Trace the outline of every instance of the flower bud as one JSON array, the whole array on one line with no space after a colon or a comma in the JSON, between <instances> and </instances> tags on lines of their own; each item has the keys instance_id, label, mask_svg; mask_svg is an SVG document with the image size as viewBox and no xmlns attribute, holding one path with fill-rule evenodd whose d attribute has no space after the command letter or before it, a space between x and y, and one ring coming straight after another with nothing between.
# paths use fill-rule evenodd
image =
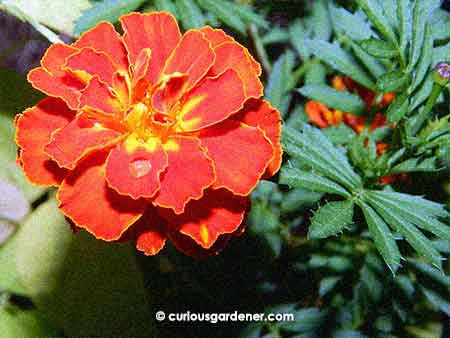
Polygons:
<instances>
[{"instance_id":1,"label":"flower bud","mask_svg":"<svg viewBox=\"0 0 450 338\"><path fill-rule=\"evenodd\" d=\"M433 74L433 78L435 82L436 83L443 87L447 85L450 81L450 64L447 62L439 62L434 68Z\"/></svg>"}]
</instances>

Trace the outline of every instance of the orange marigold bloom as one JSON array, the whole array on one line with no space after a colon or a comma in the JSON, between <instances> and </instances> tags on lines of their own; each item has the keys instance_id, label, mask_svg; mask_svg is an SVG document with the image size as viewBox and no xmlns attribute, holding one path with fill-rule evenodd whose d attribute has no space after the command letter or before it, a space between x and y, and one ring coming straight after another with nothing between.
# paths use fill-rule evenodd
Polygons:
<instances>
[{"instance_id":1,"label":"orange marigold bloom","mask_svg":"<svg viewBox=\"0 0 450 338\"><path fill-rule=\"evenodd\" d=\"M48 49L39 67L29 73L28 80L35 87L49 96L16 119L17 133L16 137L20 150L18 161L30 181L36 184L59 187L57 195L62 212L77 226L106 241L135 240L138 249L149 255L159 253L168 237L181 251L193 256L208 255L222 248L231 236L242 232L244 219L249 207L249 195L261 179L274 175L280 169L282 152L280 141L281 118L279 112L262 99L263 87L259 79L261 68L245 48L221 30L206 27L181 34L175 18L164 11L145 14L133 13L120 18L124 33L120 36L110 23L102 22L71 45L55 44Z\"/></svg>"}]
</instances>

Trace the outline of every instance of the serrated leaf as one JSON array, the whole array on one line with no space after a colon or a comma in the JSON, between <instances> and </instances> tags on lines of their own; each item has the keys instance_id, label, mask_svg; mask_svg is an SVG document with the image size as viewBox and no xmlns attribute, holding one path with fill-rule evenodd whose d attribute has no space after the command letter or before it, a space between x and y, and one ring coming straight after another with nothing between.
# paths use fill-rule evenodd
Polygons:
<instances>
[{"instance_id":1,"label":"serrated leaf","mask_svg":"<svg viewBox=\"0 0 450 338\"><path fill-rule=\"evenodd\" d=\"M196 0L199 6L203 8L205 11L209 11L216 15L220 20L230 27L234 29L242 34L246 34L246 26L239 16L237 16L235 12L233 7L231 7L229 1L201 0Z\"/></svg>"},{"instance_id":2,"label":"serrated leaf","mask_svg":"<svg viewBox=\"0 0 450 338\"><path fill-rule=\"evenodd\" d=\"M397 0L397 15L400 25L399 24L400 46L400 50L404 58L406 56L407 48L409 44L411 39L412 29L412 12L411 7L410 0Z\"/></svg>"},{"instance_id":3,"label":"serrated leaf","mask_svg":"<svg viewBox=\"0 0 450 338\"><path fill-rule=\"evenodd\" d=\"M350 193L338 184L328 179L316 174L298 169L294 168L287 167L283 167L280 174L280 178L279 183L288 185L292 188L301 188L308 189L313 191L320 192L336 194L340 195L344 197L351 197Z\"/></svg>"},{"instance_id":4,"label":"serrated leaf","mask_svg":"<svg viewBox=\"0 0 450 338\"><path fill-rule=\"evenodd\" d=\"M315 39L309 41L309 47L312 53L318 58L336 70L350 77L357 82L370 89L375 89L375 85L373 81L352 57L349 53L345 51L338 45L329 43L325 41Z\"/></svg>"},{"instance_id":5,"label":"serrated leaf","mask_svg":"<svg viewBox=\"0 0 450 338\"><path fill-rule=\"evenodd\" d=\"M365 40L361 41L361 47L370 55L379 58L392 58L398 55L398 52L394 46L389 43L385 41L374 38L372 38Z\"/></svg>"},{"instance_id":6,"label":"serrated leaf","mask_svg":"<svg viewBox=\"0 0 450 338\"><path fill-rule=\"evenodd\" d=\"M395 166L390 170L390 174L397 174L409 172L433 172L441 170L437 162L437 158L432 157L424 159L418 158L412 158L404 161L400 163Z\"/></svg>"},{"instance_id":7,"label":"serrated leaf","mask_svg":"<svg viewBox=\"0 0 450 338\"><path fill-rule=\"evenodd\" d=\"M331 1L329 4L330 17L331 16L334 28L336 32L347 35L351 40L359 41L360 40L366 39L373 35L370 25L364 18L358 15L351 13L342 7L336 7ZM350 21L352 24L348 24Z\"/></svg>"},{"instance_id":8,"label":"serrated leaf","mask_svg":"<svg viewBox=\"0 0 450 338\"><path fill-rule=\"evenodd\" d=\"M386 69L383 64L382 64L375 58L368 54L361 48L359 44L354 42L355 41L350 41L350 45L352 48L353 52L358 59L368 70L375 78L377 78L386 73Z\"/></svg>"},{"instance_id":9,"label":"serrated leaf","mask_svg":"<svg viewBox=\"0 0 450 338\"><path fill-rule=\"evenodd\" d=\"M413 225L398 215L397 210L392 208L384 203L381 203L369 195L364 195L367 196L367 200L390 226L404 236L406 240L417 252L428 260L433 265L441 269L442 267L441 257L438 251L434 247L429 239Z\"/></svg>"},{"instance_id":10,"label":"serrated leaf","mask_svg":"<svg viewBox=\"0 0 450 338\"><path fill-rule=\"evenodd\" d=\"M313 84L324 84L326 83L327 71L326 66L321 63L317 62L318 63L312 63L308 68L305 74L305 78L304 81L306 85Z\"/></svg>"},{"instance_id":11,"label":"serrated leaf","mask_svg":"<svg viewBox=\"0 0 450 338\"><path fill-rule=\"evenodd\" d=\"M380 5L377 0L356 0L357 2L367 15L372 24L377 28L379 32L387 38L392 44L396 45L397 43L396 36L387 18L386 14L383 9Z\"/></svg>"},{"instance_id":12,"label":"serrated leaf","mask_svg":"<svg viewBox=\"0 0 450 338\"><path fill-rule=\"evenodd\" d=\"M391 271L394 275L400 266L401 255L397 245L394 237L389 229L387 225L384 221L370 206L363 202L361 202L360 205L367 223L369 230L372 235L375 245L378 250Z\"/></svg>"},{"instance_id":13,"label":"serrated leaf","mask_svg":"<svg viewBox=\"0 0 450 338\"><path fill-rule=\"evenodd\" d=\"M273 67L268 79L267 85L265 89L265 97L274 107L278 108L283 116L286 115L289 103L290 95L287 95L290 90L294 87L295 83L292 74L292 70L294 66L294 56L291 51L287 51L278 58Z\"/></svg>"},{"instance_id":14,"label":"serrated leaf","mask_svg":"<svg viewBox=\"0 0 450 338\"><path fill-rule=\"evenodd\" d=\"M377 87L380 92L387 93L400 91L404 89L409 82L410 78L408 75L399 70L397 70L385 74L378 79L377 83Z\"/></svg>"},{"instance_id":15,"label":"serrated leaf","mask_svg":"<svg viewBox=\"0 0 450 338\"><path fill-rule=\"evenodd\" d=\"M422 51L421 55L419 59L418 64L415 70L414 80L411 86L411 91L415 90L420 84L423 80L427 74L427 72L430 67L432 61L433 45L433 40L431 28L431 25L427 24L425 29L425 33Z\"/></svg>"},{"instance_id":16,"label":"serrated leaf","mask_svg":"<svg viewBox=\"0 0 450 338\"><path fill-rule=\"evenodd\" d=\"M448 291L450 294L450 277L445 275L442 271L439 270L421 262L413 259L409 259L408 262L417 270L426 276L427 276L438 283L445 287Z\"/></svg>"},{"instance_id":17,"label":"serrated leaf","mask_svg":"<svg viewBox=\"0 0 450 338\"><path fill-rule=\"evenodd\" d=\"M346 125L342 123L336 126L329 126L328 128L324 129L323 128L323 132L328 139L334 144L338 145L342 144L346 144L350 142L352 138L356 135L355 131Z\"/></svg>"},{"instance_id":18,"label":"serrated leaf","mask_svg":"<svg viewBox=\"0 0 450 338\"><path fill-rule=\"evenodd\" d=\"M141 6L145 0L102 0L101 2L97 2L89 9L83 12L82 16L77 20L73 31L75 36L78 36L93 27L99 22L103 20L115 23L119 17L130 12L131 12ZM67 4L63 5L67 7Z\"/></svg>"},{"instance_id":19,"label":"serrated leaf","mask_svg":"<svg viewBox=\"0 0 450 338\"><path fill-rule=\"evenodd\" d=\"M298 89L301 94L309 98L320 102L326 105L327 107L340 110L344 112L356 115L361 115L366 111L366 106L364 102L358 95L345 91L340 91L333 88L327 85L323 84L310 84Z\"/></svg>"},{"instance_id":20,"label":"serrated leaf","mask_svg":"<svg viewBox=\"0 0 450 338\"><path fill-rule=\"evenodd\" d=\"M336 285L342 278L340 277L334 276L330 276L332 277L327 277L321 280L319 286L319 296L322 297L323 297L333 289Z\"/></svg>"},{"instance_id":21,"label":"serrated leaf","mask_svg":"<svg viewBox=\"0 0 450 338\"><path fill-rule=\"evenodd\" d=\"M186 29L199 28L205 25L206 20L201 10L193 0L175 0L176 7L180 17L181 22Z\"/></svg>"},{"instance_id":22,"label":"serrated leaf","mask_svg":"<svg viewBox=\"0 0 450 338\"><path fill-rule=\"evenodd\" d=\"M297 52L303 60L307 60L311 53L309 49L307 41L308 41L309 37L305 29L301 20L297 19L289 27L289 36L291 43Z\"/></svg>"},{"instance_id":23,"label":"serrated leaf","mask_svg":"<svg viewBox=\"0 0 450 338\"><path fill-rule=\"evenodd\" d=\"M428 300L434 307L443 312L448 316L450 316L450 302L444 298L434 291L431 290L423 287L420 288Z\"/></svg>"},{"instance_id":24,"label":"serrated leaf","mask_svg":"<svg viewBox=\"0 0 450 338\"><path fill-rule=\"evenodd\" d=\"M411 101L409 109L411 111L413 111L418 107L430 96L433 86L434 82L432 78L432 74L430 73L423 82L412 98Z\"/></svg>"},{"instance_id":25,"label":"serrated leaf","mask_svg":"<svg viewBox=\"0 0 450 338\"><path fill-rule=\"evenodd\" d=\"M389 106L386 113L387 118L390 123L394 123L399 121L405 116L408 111L409 104L408 95L406 94L401 94L396 96L394 100Z\"/></svg>"},{"instance_id":26,"label":"serrated leaf","mask_svg":"<svg viewBox=\"0 0 450 338\"><path fill-rule=\"evenodd\" d=\"M350 225L352 224L354 204L353 201L340 201L336 202L329 202L319 209L313 216L308 232L308 237L311 239L317 239L326 238L330 236L335 235L341 232Z\"/></svg>"},{"instance_id":27,"label":"serrated leaf","mask_svg":"<svg viewBox=\"0 0 450 338\"><path fill-rule=\"evenodd\" d=\"M327 41L330 39L332 33L331 20L325 0L318 0L313 3L312 15L312 19L314 24L313 28L314 36L315 38Z\"/></svg>"}]
</instances>

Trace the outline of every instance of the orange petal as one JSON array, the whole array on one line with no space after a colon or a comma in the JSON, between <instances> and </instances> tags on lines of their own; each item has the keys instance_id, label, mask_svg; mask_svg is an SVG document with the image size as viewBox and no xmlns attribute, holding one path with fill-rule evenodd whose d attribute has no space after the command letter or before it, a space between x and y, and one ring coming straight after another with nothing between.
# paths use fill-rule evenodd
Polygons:
<instances>
[{"instance_id":1,"label":"orange petal","mask_svg":"<svg viewBox=\"0 0 450 338\"><path fill-rule=\"evenodd\" d=\"M67 171L58 167L55 162L51 161L48 155L44 153L44 146L50 141L52 133L57 129L66 125L74 116L74 112L70 110L62 100L53 98L46 98L33 107L23 112L16 120L16 126L17 130L16 137L16 141L21 149L19 159L19 161L28 179L35 184L40 185L58 185L67 173Z\"/></svg>"},{"instance_id":2,"label":"orange petal","mask_svg":"<svg viewBox=\"0 0 450 338\"><path fill-rule=\"evenodd\" d=\"M159 215L154 207L149 207L142 217L121 237L121 239L132 240L136 242L136 246L138 250L142 251L145 255L150 256L156 255L164 246L166 241L166 221Z\"/></svg>"},{"instance_id":3,"label":"orange petal","mask_svg":"<svg viewBox=\"0 0 450 338\"><path fill-rule=\"evenodd\" d=\"M152 107L162 113L169 113L172 108L179 100L185 91L189 78L188 74L180 73L175 73L168 76L166 80L160 84L159 88L155 91L152 97Z\"/></svg>"},{"instance_id":4,"label":"orange petal","mask_svg":"<svg viewBox=\"0 0 450 338\"><path fill-rule=\"evenodd\" d=\"M311 100L306 103L305 107L305 111L309 118L311 122L315 125L320 128L325 128L329 125L323 115L323 110L320 103L316 101Z\"/></svg>"},{"instance_id":5,"label":"orange petal","mask_svg":"<svg viewBox=\"0 0 450 338\"><path fill-rule=\"evenodd\" d=\"M201 131L199 136L202 144L207 150L209 156L213 159L216 170L217 178L212 188L223 187L238 195L248 195L256 186L272 159L274 154L274 150L272 145L261 129L249 126L241 122L233 120L226 120L220 124Z\"/></svg>"},{"instance_id":6,"label":"orange petal","mask_svg":"<svg viewBox=\"0 0 450 338\"><path fill-rule=\"evenodd\" d=\"M89 47L81 49L79 52L73 54L67 58L66 67L85 83L87 83L92 76L97 75L101 81L105 82L112 86L113 76L116 70L116 68L113 62L107 54L95 50Z\"/></svg>"},{"instance_id":7,"label":"orange petal","mask_svg":"<svg viewBox=\"0 0 450 338\"><path fill-rule=\"evenodd\" d=\"M109 155L106 166L106 179L109 185L120 194L129 196L135 199L142 198L150 198L160 189L160 175L167 167L168 162L166 154L158 140L152 140L152 143L141 144L131 135L124 143L116 146Z\"/></svg>"},{"instance_id":8,"label":"orange petal","mask_svg":"<svg viewBox=\"0 0 450 338\"><path fill-rule=\"evenodd\" d=\"M108 85L101 81L97 76L93 76L90 80L86 88L82 92L80 99L80 107L89 107L95 110L99 110L105 113L110 114L116 114L120 112L122 108L120 100L114 94L111 90Z\"/></svg>"},{"instance_id":9,"label":"orange petal","mask_svg":"<svg viewBox=\"0 0 450 338\"><path fill-rule=\"evenodd\" d=\"M255 127L258 127L263 130L266 136L271 142L274 149L274 156L269 165L264 176L265 177L271 177L278 171L281 165L282 157L282 150L280 141L281 133L281 116L278 110L272 107L268 101L252 99L247 101L242 111L232 117L235 119L241 121L248 125Z\"/></svg>"},{"instance_id":10,"label":"orange petal","mask_svg":"<svg viewBox=\"0 0 450 338\"><path fill-rule=\"evenodd\" d=\"M134 200L128 197L120 195L108 186L104 176L107 152L98 152L88 157L72 172L65 179L60 186L57 197L60 202L60 208L64 214L72 220L77 226L85 229L97 238L107 241L111 241L119 239L126 230L141 217L148 205L145 200Z\"/></svg>"},{"instance_id":11,"label":"orange petal","mask_svg":"<svg viewBox=\"0 0 450 338\"><path fill-rule=\"evenodd\" d=\"M166 12L154 12L146 14L134 13L121 17L120 20L125 33L123 39L128 52L130 63L134 64L140 52L145 48L150 48L152 55L149 68L148 78L151 84L156 84L163 68L166 60L178 43L181 37L181 34L175 18L170 14Z\"/></svg>"},{"instance_id":12,"label":"orange petal","mask_svg":"<svg viewBox=\"0 0 450 338\"><path fill-rule=\"evenodd\" d=\"M236 71L243 82L246 96L249 97L260 98L263 94L263 86L257 74L252 66L251 61L244 47L236 42L225 42L216 47L214 51L216 54L216 59L214 64L210 71L209 75L213 76L217 76L230 67Z\"/></svg>"},{"instance_id":13,"label":"orange petal","mask_svg":"<svg viewBox=\"0 0 450 338\"><path fill-rule=\"evenodd\" d=\"M241 109L243 106L245 99L243 84L235 70L229 69L217 77L203 79L200 84L190 91L184 102L178 115L180 121L178 126L181 131L195 131L207 127L224 120Z\"/></svg>"},{"instance_id":14,"label":"orange petal","mask_svg":"<svg viewBox=\"0 0 450 338\"><path fill-rule=\"evenodd\" d=\"M157 206L173 209L177 213L182 213L189 200L201 198L204 190L214 182L215 176L213 165L211 160L205 153L201 147L199 140L194 138L181 136L176 136L170 138L163 146L168 156L168 165L167 169L161 176L161 187L153 202Z\"/></svg>"},{"instance_id":15,"label":"orange petal","mask_svg":"<svg viewBox=\"0 0 450 338\"><path fill-rule=\"evenodd\" d=\"M169 228L178 230L179 232L192 238L197 244L206 249L211 248L219 236L219 235L232 233L238 229L244 218L248 203L248 198L236 196L224 189L219 190L207 190L204 195L200 200L191 202L186 208L184 213L179 215L167 210L160 210L160 214L167 220Z\"/></svg>"},{"instance_id":16,"label":"orange petal","mask_svg":"<svg viewBox=\"0 0 450 338\"><path fill-rule=\"evenodd\" d=\"M61 167L70 169L74 169L78 162L88 154L96 150L102 149L115 143L120 141L122 133L107 128L93 119L79 115L67 125L54 133L50 142L45 147L45 152Z\"/></svg>"},{"instance_id":17,"label":"orange petal","mask_svg":"<svg viewBox=\"0 0 450 338\"><path fill-rule=\"evenodd\" d=\"M67 74L62 77L54 76L42 67L39 67L32 70L28 73L27 80L31 83L33 87L49 96L62 99L71 109L77 109L79 105L80 91L84 86L84 84L73 76L69 74Z\"/></svg>"},{"instance_id":18,"label":"orange petal","mask_svg":"<svg viewBox=\"0 0 450 338\"><path fill-rule=\"evenodd\" d=\"M117 33L111 23L107 22L101 22L90 30L82 34L80 38L72 45L77 48L91 47L98 51L107 53L114 62L117 68L128 71L128 65L127 54L121 38Z\"/></svg>"},{"instance_id":19,"label":"orange petal","mask_svg":"<svg viewBox=\"0 0 450 338\"><path fill-rule=\"evenodd\" d=\"M212 47L214 48L225 42L235 42L234 38L226 34L223 30L219 29L214 29L209 26L204 26L200 30L207 38L211 43ZM261 65L256 61L246 48L244 48L245 52L247 55L252 66L252 67L258 76L262 73Z\"/></svg>"},{"instance_id":20,"label":"orange petal","mask_svg":"<svg viewBox=\"0 0 450 338\"><path fill-rule=\"evenodd\" d=\"M48 72L54 76L63 76L65 73L62 68L65 64L68 57L74 53L78 52L78 48L75 48L71 46L59 43L50 46L47 50L42 58L41 63L42 67Z\"/></svg>"},{"instance_id":21,"label":"orange petal","mask_svg":"<svg viewBox=\"0 0 450 338\"><path fill-rule=\"evenodd\" d=\"M175 73L179 73L188 74L188 79L185 90L191 89L201 78L203 78L214 63L215 58L215 54L210 46L209 42L199 30L190 30L184 34L177 46L169 57L165 65L163 72L164 75L169 75Z\"/></svg>"},{"instance_id":22,"label":"orange petal","mask_svg":"<svg viewBox=\"0 0 450 338\"><path fill-rule=\"evenodd\" d=\"M151 50L148 48L144 48L139 54L135 62L132 66L133 77L132 81L133 95L134 101L137 102L141 100L146 94L147 89L149 85L149 81L146 78L148 71L151 58Z\"/></svg>"}]
</instances>

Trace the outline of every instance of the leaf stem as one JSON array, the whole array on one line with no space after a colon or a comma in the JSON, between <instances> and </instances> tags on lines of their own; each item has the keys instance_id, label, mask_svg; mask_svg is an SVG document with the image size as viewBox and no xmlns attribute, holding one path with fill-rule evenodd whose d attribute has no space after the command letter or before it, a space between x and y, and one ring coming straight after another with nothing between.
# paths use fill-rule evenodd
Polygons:
<instances>
[{"instance_id":1,"label":"leaf stem","mask_svg":"<svg viewBox=\"0 0 450 338\"><path fill-rule=\"evenodd\" d=\"M431 112L444 87L437 83L434 83L432 90L425 107L416 117L416 118L412 127L412 133L415 134L420 130L422 126L426 121L428 119Z\"/></svg>"},{"instance_id":2,"label":"leaf stem","mask_svg":"<svg viewBox=\"0 0 450 338\"><path fill-rule=\"evenodd\" d=\"M272 67L269 60L268 56L261 39L259 35L257 26L254 24L250 24L248 30L257 54L258 58L261 63L265 73L270 74Z\"/></svg>"}]
</instances>

